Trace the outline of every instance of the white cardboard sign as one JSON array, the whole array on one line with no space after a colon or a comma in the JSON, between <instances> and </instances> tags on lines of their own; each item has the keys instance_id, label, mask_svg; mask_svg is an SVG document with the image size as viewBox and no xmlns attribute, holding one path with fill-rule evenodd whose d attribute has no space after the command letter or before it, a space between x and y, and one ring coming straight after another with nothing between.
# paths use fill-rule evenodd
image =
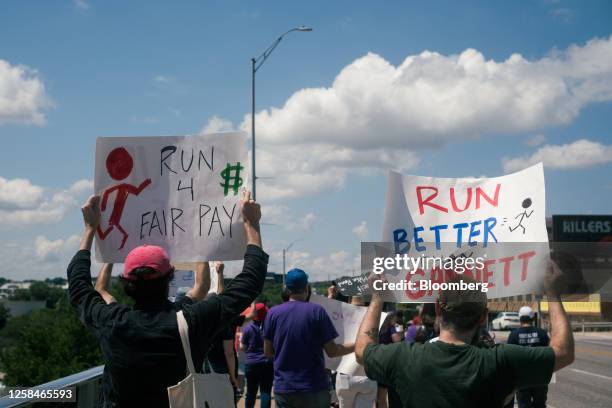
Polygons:
<instances>
[{"instance_id":1,"label":"white cardboard sign","mask_svg":"<svg viewBox=\"0 0 612 408\"><path fill-rule=\"evenodd\" d=\"M515 173L496 178L437 178L389 173L382 241L393 243L394 254L407 254L411 257L446 257L469 253L473 257L483 256L480 268L473 268L468 273L481 282L487 282L489 286L488 298L492 298L533 293L537 293L544 274L549 254L545 215L545 188L543 168L541 163ZM432 282L445 282L445 273L434 266L407 273L403 271L386 275L389 282L428 280ZM433 301L437 295L436 290L423 290L418 287L392 291L397 301L406 302Z\"/></svg>"},{"instance_id":2,"label":"white cardboard sign","mask_svg":"<svg viewBox=\"0 0 612 408\"><path fill-rule=\"evenodd\" d=\"M367 311L367 307L353 305L318 295L313 294L310 299L311 302L321 305L326 311L330 317L335 328L339 335L334 341L337 343L350 343L355 342L358 332L359 327ZM354 352L341 357L330 358L325 355L325 367L328 369L351 375L365 376L364 367L357 363ZM385 319L388 313L381 313L380 326Z\"/></svg>"},{"instance_id":3,"label":"white cardboard sign","mask_svg":"<svg viewBox=\"0 0 612 408\"><path fill-rule=\"evenodd\" d=\"M249 179L246 144L246 135L240 132L192 136L160 137L106 137L97 139L94 189L101 197L102 220L96 234L96 259L101 262L122 262L130 249L143 244L161 245L168 251L172 262L189 262L207 260L233 260L242 259L245 248L245 240L240 213L240 200L242 192Z\"/></svg>"}]
</instances>

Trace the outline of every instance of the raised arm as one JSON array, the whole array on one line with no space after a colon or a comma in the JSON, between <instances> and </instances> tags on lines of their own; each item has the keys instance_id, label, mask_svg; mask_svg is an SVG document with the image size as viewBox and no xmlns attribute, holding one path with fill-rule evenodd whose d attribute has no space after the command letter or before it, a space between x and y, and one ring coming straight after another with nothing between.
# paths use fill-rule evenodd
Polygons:
<instances>
[{"instance_id":1,"label":"raised arm","mask_svg":"<svg viewBox=\"0 0 612 408\"><path fill-rule=\"evenodd\" d=\"M382 279L382 275L378 275L372 274L369 279L372 290L372 298L370 304L358 331L355 346L355 352L356 360L358 363L363 365L364 360L363 359L365 350L368 345L377 343L378 339L380 323L380 319L384 302L379 292L373 289L373 280Z\"/></svg>"},{"instance_id":2,"label":"raised arm","mask_svg":"<svg viewBox=\"0 0 612 408\"><path fill-rule=\"evenodd\" d=\"M91 264L91 248L95 231L100 221L100 196L91 196L82 208L84 224L84 232L80 244L80 249L73 258L68 267L69 297L72 305L76 308L81 319L86 325L96 328L104 324L108 314L118 309L107 306L101 295L95 290L91 282L91 274L90 270Z\"/></svg>"},{"instance_id":3,"label":"raised arm","mask_svg":"<svg viewBox=\"0 0 612 408\"><path fill-rule=\"evenodd\" d=\"M197 302L204 299L209 291L211 284L210 269L209 262L196 262L195 279L194 287L187 292L186 296L190 297L194 302Z\"/></svg>"},{"instance_id":4,"label":"raised arm","mask_svg":"<svg viewBox=\"0 0 612 408\"><path fill-rule=\"evenodd\" d=\"M356 359L359 364L363 364L363 358L366 347L371 344L376 344L378 340L381 311L382 313L383 302L379 295L373 294L370 304L358 331L355 347L355 353Z\"/></svg>"},{"instance_id":5,"label":"raised arm","mask_svg":"<svg viewBox=\"0 0 612 408\"><path fill-rule=\"evenodd\" d=\"M247 243L242 272L231 281L222 293L197 304L194 310L195 325L202 327L208 327L228 322L237 316L261 293L267 270L268 255L264 253L261 247L261 239L259 231L259 223L261 216L260 206L250 199L250 193L244 192L241 211Z\"/></svg>"},{"instance_id":6,"label":"raised arm","mask_svg":"<svg viewBox=\"0 0 612 408\"><path fill-rule=\"evenodd\" d=\"M550 260L548 265L544 283L544 287L548 300L551 336L550 343L555 355L555 359L554 372L573 363L575 356L575 348L573 334L570 324L562 303L560 293L560 283L562 276L561 271L555 262Z\"/></svg>"},{"instance_id":7,"label":"raised arm","mask_svg":"<svg viewBox=\"0 0 612 408\"><path fill-rule=\"evenodd\" d=\"M247 244L247 249L242 272L229 283L222 293L218 295L222 303L222 312L221 317L222 321L229 320L242 312L261 293L267 270L267 266L268 256L262 251L262 243L259 224L261 216L260 204L254 202L251 198L250 192L244 192L241 211L244 223L244 227Z\"/></svg>"},{"instance_id":8,"label":"raised arm","mask_svg":"<svg viewBox=\"0 0 612 408\"><path fill-rule=\"evenodd\" d=\"M218 261L215 265L215 270L217 274L217 286L216 290L217 294L222 294L225 289L224 274L223 276L224 268L224 264L222 261Z\"/></svg>"},{"instance_id":9,"label":"raised arm","mask_svg":"<svg viewBox=\"0 0 612 408\"><path fill-rule=\"evenodd\" d=\"M110 281L113 267L113 263L104 263L100 271L96 280L95 289L102 297L107 304L112 303L116 301L115 299L108 291Z\"/></svg>"}]
</instances>

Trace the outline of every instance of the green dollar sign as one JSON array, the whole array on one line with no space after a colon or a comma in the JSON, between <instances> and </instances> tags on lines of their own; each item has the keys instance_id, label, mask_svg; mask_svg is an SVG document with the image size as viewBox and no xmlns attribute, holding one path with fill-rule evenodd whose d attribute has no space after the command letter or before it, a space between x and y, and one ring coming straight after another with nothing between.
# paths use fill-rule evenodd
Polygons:
<instances>
[{"instance_id":1,"label":"green dollar sign","mask_svg":"<svg viewBox=\"0 0 612 408\"><path fill-rule=\"evenodd\" d=\"M220 174L224 182L219 184L224 188L224 195L227 196L231 188L235 196L238 193L238 189L242 186L243 180L240 176L240 171L244 169L238 161L235 166L230 165L230 163L227 163L226 168L222 170Z\"/></svg>"}]
</instances>

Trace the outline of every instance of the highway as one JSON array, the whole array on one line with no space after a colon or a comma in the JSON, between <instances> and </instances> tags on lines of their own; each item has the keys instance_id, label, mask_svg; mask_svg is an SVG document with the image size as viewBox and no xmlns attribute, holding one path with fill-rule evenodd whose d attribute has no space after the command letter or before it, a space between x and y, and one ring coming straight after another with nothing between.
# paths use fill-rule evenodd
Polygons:
<instances>
[{"instance_id":1,"label":"highway","mask_svg":"<svg viewBox=\"0 0 612 408\"><path fill-rule=\"evenodd\" d=\"M575 333L576 349L576 361L556 374L555 383L550 383L548 397L548 408L572 408L585 407L594 408L599 407L612 408L612 333L604 332L597 333ZM496 332L496 341L504 342L509 332Z\"/></svg>"}]
</instances>

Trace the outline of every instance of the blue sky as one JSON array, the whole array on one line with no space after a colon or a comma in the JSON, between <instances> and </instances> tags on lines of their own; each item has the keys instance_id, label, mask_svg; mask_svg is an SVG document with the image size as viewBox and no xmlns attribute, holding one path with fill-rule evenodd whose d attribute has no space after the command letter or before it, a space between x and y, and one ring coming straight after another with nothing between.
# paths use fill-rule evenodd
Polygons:
<instances>
[{"instance_id":1,"label":"blue sky","mask_svg":"<svg viewBox=\"0 0 612 408\"><path fill-rule=\"evenodd\" d=\"M277 225L264 227L266 248L272 257L270 270L281 270L280 249L299 238L289 256L290 265L303 266L319 278L341 275L354 266L360 240L380 239L387 169L432 176L496 176L544 158L548 215L562 213L610 213L612 198L612 25L612 4L606 1L420 2L311 1L307 2L256 1L64 1L4 1L0 15L0 224L1 275L16 279L63 275L80 229L78 205L91 190L95 141L97 136L170 135L198 133L204 129L249 128L245 116L250 110L250 58L262 52L282 31L304 24L314 27L314 32L290 34L257 74L257 92L259 145L261 177L288 171L288 178L268 180L259 193L267 219Z\"/></svg>"}]
</instances>

